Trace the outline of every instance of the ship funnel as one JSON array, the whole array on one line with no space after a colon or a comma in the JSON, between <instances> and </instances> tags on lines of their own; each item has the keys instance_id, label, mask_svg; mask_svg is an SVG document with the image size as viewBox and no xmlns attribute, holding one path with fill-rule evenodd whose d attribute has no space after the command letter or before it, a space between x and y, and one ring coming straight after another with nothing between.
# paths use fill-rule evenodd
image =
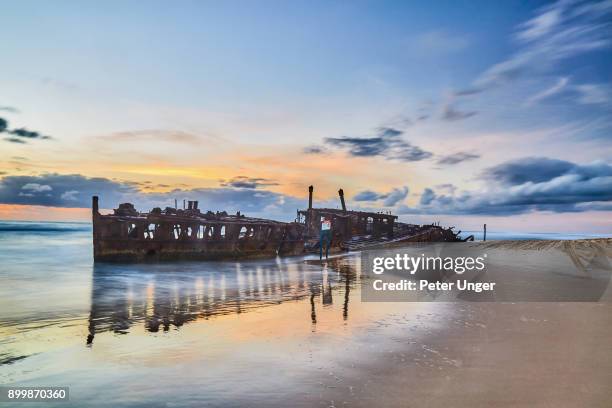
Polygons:
<instances>
[{"instance_id":1,"label":"ship funnel","mask_svg":"<svg viewBox=\"0 0 612 408\"><path fill-rule=\"evenodd\" d=\"M346 206L345 202L343 189L339 189L338 192L341 202L342 209L345 213L346 211Z\"/></svg>"},{"instance_id":2,"label":"ship funnel","mask_svg":"<svg viewBox=\"0 0 612 408\"><path fill-rule=\"evenodd\" d=\"M312 185L310 186L309 187L309 202L308 209L311 210L312 210L313 193L313 189L314 189Z\"/></svg>"},{"instance_id":3,"label":"ship funnel","mask_svg":"<svg viewBox=\"0 0 612 408\"><path fill-rule=\"evenodd\" d=\"M92 196L92 213L93 215L97 215L99 211L99 200L98 196Z\"/></svg>"}]
</instances>

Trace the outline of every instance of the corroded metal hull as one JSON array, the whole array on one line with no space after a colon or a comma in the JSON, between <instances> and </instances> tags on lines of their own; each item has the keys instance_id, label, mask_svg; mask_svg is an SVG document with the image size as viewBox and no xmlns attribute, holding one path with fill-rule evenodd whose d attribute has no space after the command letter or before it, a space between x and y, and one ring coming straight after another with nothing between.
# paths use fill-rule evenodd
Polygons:
<instances>
[{"instance_id":1,"label":"corroded metal hull","mask_svg":"<svg viewBox=\"0 0 612 408\"><path fill-rule=\"evenodd\" d=\"M182 210L168 207L164 210L156 208L147 213L138 212L130 203L120 204L113 214L103 215L98 212L98 197L93 197L92 208L94 261L99 262L133 262L191 260L234 260L299 255L318 251L322 216L331 221L332 233L330 253L365 249L393 242L424 242L457 241L461 239L450 228L445 229L435 225L421 226L400 223L396 222L397 216L391 214L359 211L347 211L342 199L343 209L313 208L298 211L296 221L288 223L265 219L246 217L239 212L233 215L222 212L200 212L195 201L190 201L188 208Z\"/></svg>"},{"instance_id":2,"label":"corroded metal hull","mask_svg":"<svg viewBox=\"0 0 612 408\"><path fill-rule=\"evenodd\" d=\"M279 255L294 255L303 253L302 226L296 223L286 223L269 220L246 217L240 214L232 215L225 213L201 213L195 209L186 211L169 209L163 212L137 213L132 207L125 204L110 215L102 215L98 213L96 198L94 198L93 215L93 234L94 260L105 262L136 262L178 260L215 260L272 257Z\"/></svg>"}]
</instances>

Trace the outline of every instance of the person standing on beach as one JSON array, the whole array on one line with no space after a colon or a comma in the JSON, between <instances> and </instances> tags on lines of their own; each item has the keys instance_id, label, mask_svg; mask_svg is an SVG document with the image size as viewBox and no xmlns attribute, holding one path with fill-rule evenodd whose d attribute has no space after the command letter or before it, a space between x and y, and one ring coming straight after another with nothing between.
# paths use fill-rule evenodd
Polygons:
<instances>
[{"instance_id":1,"label":"person standing on beach","mask_svg":"<svg viewBox=\"0 0 612 408\"><path fill-rule=\"evenodd\" d=\"M328 258L328 254L331 243L332 236L331 229L331 220L325 217L322 217L321 220L320 239L319 243L320 251L320 260L322 260L323 252L323 246L325 246L325 253L326 261Z\"/></svg>"}]
</instances>

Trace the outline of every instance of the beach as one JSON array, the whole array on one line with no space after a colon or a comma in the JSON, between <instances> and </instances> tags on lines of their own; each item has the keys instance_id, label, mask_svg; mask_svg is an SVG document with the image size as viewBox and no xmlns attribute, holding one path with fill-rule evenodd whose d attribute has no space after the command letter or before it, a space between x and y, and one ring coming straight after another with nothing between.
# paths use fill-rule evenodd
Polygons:
<instances>
[{"instance_id":1,"label":"beach","mask_svg":"<svg viewBox=\"0 0 612 408\"><path fill-rule=\"evenodd\" d=\"M357 367L347 365L342 384L351 384L349 392L330 381L318 398L336 406L417 406L440 407L459 406L482 407L608 407L610 403L610 384L612 380L612 346L609 340L612 335L611 305L602 303L539 303L505 304L480 303L467 305L449 304L435 304L441 313L423 319L423 327L436 326L421 342L399 337L391 348L370 351L371 362ZM305 407L315 400L305 402Z\"/></svg>"},{"instance_id":2,"label":"beach","mask_svg":"<svg viewBox=\"0 0 612 408\"><path fill-rule=\"evenodd\" d=\"M194 262L147 264L93 264L91 257L91 230L89 224L13 224L0 232L0 384L15 386L70 386L70 406L182 407L187 406L408 406L609 407L612 372L612 331L609 272L600 266L602 257L590 257L585 272L577 269L569 256L562 251L507 248L487 243L484 249L491 255L492 275L507 285L518 275L521 282L490 300L464 298L422 302L370 302L362 300L363 287L371 282L360 274L360 253L337 256L322 264L315 258L293 257L241 262ZM7 406L30 406L21 402Z\"/></svg>"}]
</instances>

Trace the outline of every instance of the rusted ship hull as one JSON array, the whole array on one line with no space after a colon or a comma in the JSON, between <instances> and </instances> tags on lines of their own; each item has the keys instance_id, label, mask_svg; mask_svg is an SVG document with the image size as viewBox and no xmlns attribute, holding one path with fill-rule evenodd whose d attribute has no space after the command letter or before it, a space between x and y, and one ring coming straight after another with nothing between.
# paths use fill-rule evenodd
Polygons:
<instances>
[{"instance_id":1,"label":"rusted ship hull","mask_svg":"<svg viewBox=\"0 0 612 408\"><path fill-rule=\"evenodd\" d=\"M279 255L292 255L302 253L302 251L296 252L286 251L281 240L273 237L266 240L250 237L245 239L238 239L225 242L201 239L195 240L176 240L160 239L148 241L135 242L131 239L125 238L98 239L94 247L94 260L102 262L141 262L187 260L207 260L250 259L272 257Z\"/></svg>"},{"instance_id":2,"label":"rusted ship hull","mask_svg":"<svg viewBox=\"0 0 612 408\"><path fill-rule=\"evenodd\" d=\"M124 204L111 215L101 215L98 210L97 197L93 197L93 234L94 260L104 262L134 262L184 260L215 260L272 257L279 255L292 255L302 253L304 246L301 236L301 227L295 223L286 223L222 213L214 213L200 214L197 209L172 211L168 209L164 212L138 213L131 207Z\"/></svg>"},{"instance_id":3,"label":"rusted ship hull","mask_svg":"<svg viewBox=\"0 0 612 408\"><path fill-rule=\"evenodd\" d=\"M129 203L120 204L113 214L103 215L99 213L97 196L92 198L93 244L94 261L99 262L135 262L189 260L224 260L299 255L318 251L322 216L331 221L332 238L330 252L366 249L390 242L459 241L459 237L452 230L433 225L421 226L397 223L397 216L378 212L348 211L345 206L343 191L339 191L342 209L312 208L312 187L310 187L309 209L297 211L296 222L282 222L265 219L246 217L240 214L230 215L225 212L200 212L197 201L189 201L188 208L180 209L168 207L164 210L156 208L147 213L140 213Z\"/></svg>"}]
</instances>

